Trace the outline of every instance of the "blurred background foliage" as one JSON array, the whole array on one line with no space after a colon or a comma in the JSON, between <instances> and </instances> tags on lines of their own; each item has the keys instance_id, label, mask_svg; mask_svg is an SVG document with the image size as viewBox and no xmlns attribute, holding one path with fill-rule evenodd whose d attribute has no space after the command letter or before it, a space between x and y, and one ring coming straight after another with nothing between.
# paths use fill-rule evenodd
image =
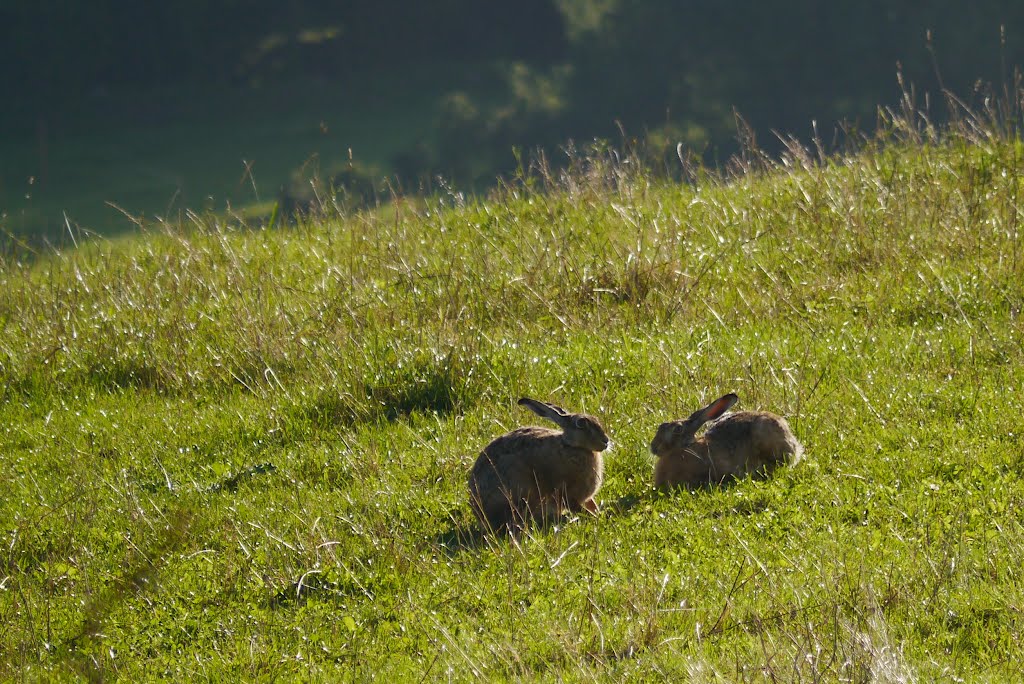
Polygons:
<instances>
[{"instance_id":1,"label":"blurred background foliage","mask_svg":"<svg viewBox=\"0 0 1024 684\"><path fill-rule=\"evenodd\" d=\"M568 140L643 138L674 152L677 142L715 164L737 149L737 112L763 148L773 149L777 131L809 140L813 121L826 145L834 140L837 127L870 132L879 106L895 104L901 96L896 74L935 105L943 87L967 99L1012 85L1013 70L1024 55L1024 3L999 0L963 2L857 0L849 1L521 0L517 3L387 0L349 2L238 0L139 3L122 0L9 2L0 5L0 80L4 93L0 200L7 232L50 224L71 209L73 219L92 218L92 207L110 201L131 212L152 213L158 208L258 204L270 197L296 203L310 173L341 185L357 181L359 202L396 188L413 192L436 178L477 190L523 161L512 151L545 149L554 160ZM258 159L262 176L244 175Z\"/></svg>"}]
</instances>

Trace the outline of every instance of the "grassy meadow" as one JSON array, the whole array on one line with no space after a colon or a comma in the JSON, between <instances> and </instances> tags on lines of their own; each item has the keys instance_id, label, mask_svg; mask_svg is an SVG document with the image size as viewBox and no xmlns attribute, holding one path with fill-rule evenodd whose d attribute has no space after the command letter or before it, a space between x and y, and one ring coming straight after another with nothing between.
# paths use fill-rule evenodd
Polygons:
<instances>
[{"instance_id":1,"label":"grassy meadow","mask_svg":"<svg viewBox=\"0 0 1024 684\"><path fill-rule=\"evenodd\" d=\"M1024 533L1020 511L1024 498L1024 239L1021 231L1024 145L976 118L941 135L896 119L885 137L849 155L823 159L796 148L774 162L751 154L726 175L695 169L684 184L651 174L631 158L593 149L561 172L540 170L477 200L454 194L420 202L398 200L372 213L325 214L271 231L196 213L179 223L150 223L141 236L87 239L45 253L8 250L0 263L0 676L5 680L613 681L1013 681L1024 671ZM465 480L478 450L504 430L541 420L514 404L523 394L596 414L612 435L599 516L582 515L513 540L481 538L469 511ZM740 405L785 414L806 449L805 461L766 480L667 495L654 493L648 444L659 422L684 415L727 390L740 394Z\"/></svg>"}]
</instances>

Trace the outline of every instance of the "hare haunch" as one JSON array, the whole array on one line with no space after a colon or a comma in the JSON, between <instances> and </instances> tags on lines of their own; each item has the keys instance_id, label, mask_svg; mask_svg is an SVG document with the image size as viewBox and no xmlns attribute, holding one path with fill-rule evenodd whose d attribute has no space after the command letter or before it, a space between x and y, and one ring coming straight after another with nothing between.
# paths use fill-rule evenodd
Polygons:
<instances>
[{"instance_id":1,"label":"hare haunch","mask_svg":"<svg viewBox=\"0 0 1024 684\"><path fill-rule=\"evenodd\" d=\"M598 508L594 498L602 482L603 466L601 454L609 445L609 440L599 421L590 415L569 413L555 405L522 397L517 403L556 423L562 430L539 427L521 427L497 438L486 446L476 460L469 478L470 503L482 526L489 531L517 530L528 518L554 519L566 509L575 512L586 510L596 514Z\"/></svg>"}]
</instances>

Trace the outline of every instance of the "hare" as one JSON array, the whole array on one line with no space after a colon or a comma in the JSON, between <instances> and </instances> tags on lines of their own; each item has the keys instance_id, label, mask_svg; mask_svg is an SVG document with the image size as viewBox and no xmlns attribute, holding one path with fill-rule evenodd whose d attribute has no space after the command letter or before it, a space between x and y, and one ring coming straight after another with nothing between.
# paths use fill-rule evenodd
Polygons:
<instances>
[{"instance_id":1,"label":"hare","mask_svg":"<svg viewBox=\"0 0 1024 684\"><path fill-rule=\"evenodd\" d=\"M603 463L601 454L609 445L609 439L599 421L591 415L569 413L558 406L522 397L517 403L561 426L561 431L542 427L520 427L491 441L478 456L469 477L470 504L484 530L516 532L528 518L554 519L566 509L575 512L586 510L595 514L599 508L593 499L603 480Z\"/></svg>"},{"instance_id":2,"label":"hare","mask_svg":"<svg viewBox=\"0 0 1024 684\"><path fill-rule=\"evenodd\" d=\"M744 411L722 415L738 401L738 396L730 392L685 419L660 424L649 450L657 457L654 473L654 485L662 490L681 486L694 487L752 474L768 475L781 464L795 465L802 458L803 448L794 436L785 419L771 413ZM716 419L698 439L695 434L704 423Z\"/></svg>"}]
</instances>

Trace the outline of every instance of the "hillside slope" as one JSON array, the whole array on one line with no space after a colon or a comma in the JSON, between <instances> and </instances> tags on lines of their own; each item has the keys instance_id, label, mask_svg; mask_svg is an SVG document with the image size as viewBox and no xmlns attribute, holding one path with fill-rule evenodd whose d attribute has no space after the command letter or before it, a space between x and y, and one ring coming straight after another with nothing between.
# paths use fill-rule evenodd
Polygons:
<instances>
[{"instance_id":1,"label":"hillside slope","mask_svg":"<svg viewBox=\"0 0 1024 684\"><path fill-rule=\"evenodd\" d=\"M175 679L596 680L934 679L1005 680L1020 672L1024 391L1024 242L1021 235L1022 145L995 137L951 135L941 141L898 141L820 164L798 155L723 180L705 174L682 186L595 153L560 179L516 184L483 201L445 196L424 208L400 201L371 215L330 216L281 230L253 230L200 218L115 242L95 241L27 260L9 254L0 265L0 478L0 676ZM510 427L539 421L514 404L524 394L597 414L611 433L601 514L534 531L518 543L477 536L466 500L465 476L480 447ZM742 407L786 414L806 449L805 462L772 478L668 496L654 494L647 445L660 421L680 417L726 390L739 393Z\"/></svg>"}]
</instances>

